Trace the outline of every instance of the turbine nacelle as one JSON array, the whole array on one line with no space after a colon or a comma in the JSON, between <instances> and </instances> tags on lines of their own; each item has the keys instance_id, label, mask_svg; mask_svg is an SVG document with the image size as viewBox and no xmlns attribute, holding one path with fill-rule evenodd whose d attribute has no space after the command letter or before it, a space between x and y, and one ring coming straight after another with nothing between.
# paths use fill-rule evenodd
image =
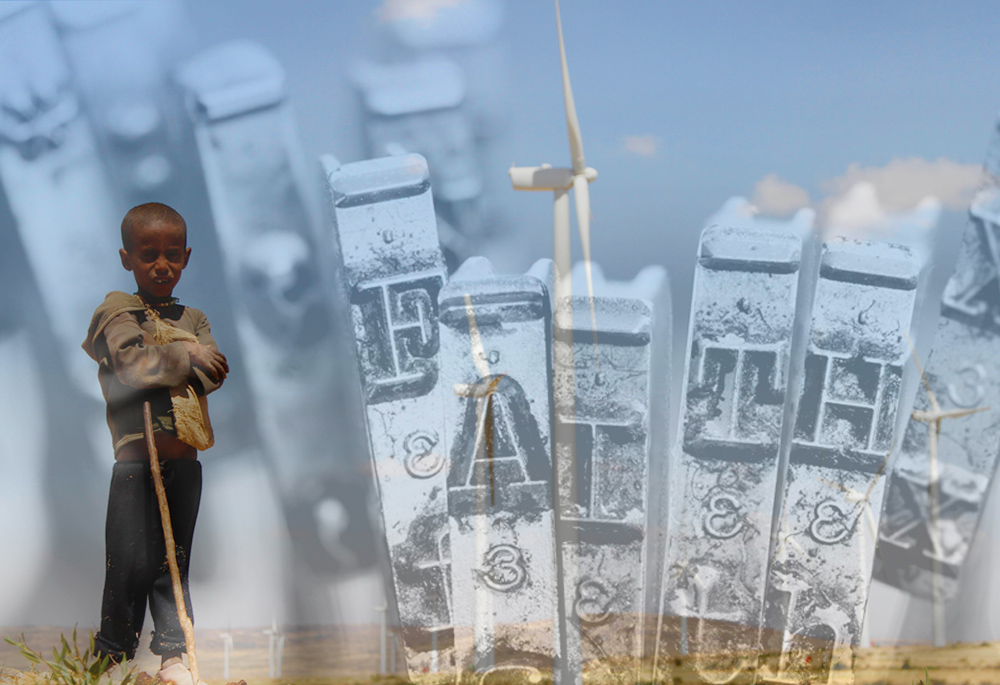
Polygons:
<instances>
[{"instance_id":1,"label":"turbine nacelle","mask_svg":"<svg viewBox=\"0 0 1000 685\"><path fill-rule=\"evenodd\" d=\"M511 167L508 172L515 190L553 191L572 189L574 183L574 173L572 169L564 168L554 168L549 165L528 167ZM598 174L596 170L587 166L581 176L589 182L595 181Z\"/></svg>"}]
</instances>

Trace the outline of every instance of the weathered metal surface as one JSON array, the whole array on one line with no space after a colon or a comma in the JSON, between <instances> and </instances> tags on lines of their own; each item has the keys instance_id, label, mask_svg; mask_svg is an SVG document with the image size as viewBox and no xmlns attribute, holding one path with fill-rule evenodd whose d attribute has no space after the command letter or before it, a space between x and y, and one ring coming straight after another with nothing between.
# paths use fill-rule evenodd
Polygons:
<instances>
[{"instance_id":1,"label":"weathered metal surface","mask_svg":"<svg viewBox=\"0 0 1000 685\"><path fill-rule=\"evenodd\" d=\"M458 66L445 58L420 58L412 63L393 65L361 64L355 71L355 81L361 91L369 153L374 155L395 154L401 151L418 153L426 157L431 171L435 197L449 203L478 197L482 189L481 174L477 165L472 125L462 106L465 99L465 80Z\"/></svg>"},{"instance_id":2,"label":"weathered metal surface","mask_svg":"<svg viewBox=\"0 0 1000 685\"><path fill-rule=\"evenodd\" d=\"M374 156L414 153L422 155L428 160L436 209L439 215L439 235L453 268L465 257L471 255L469 239L481 233L483 220L482 211L483 176L475 142L473 120L465 107L466 81L458 65L440 54L397 64L360 63L354 70L354 81L360 92L368 154Z\"/></svg>"},{"instance_id":3,"label":"weathered metal surface","mask_svg":"<svg viewBox=\"0 0 1000 685\"><path fill-rule=\"evenodd\" d=\"M639 677L646 600L647 530L659 523L648 492L651 475L664 460L669 388L670 297L666 271L660 267L648 267L631 282L607 283L594 264L596 330L591 317L591 301L585 294L564 298L555 311L554 348L555 378L567 381L554 384L555 423L554 427L562 572L561 595L565 630L564 683L634 683Z\"/></svg>"},{"instance_id":4,"label":"weathered metal surface","mask_svg":"<svg viewBox=\"0 0 1000 685\"><path fill-rule=\"evenodd\" d=\"M925 377L942 410L982 408L987 410L966 416L944 419L940 426L937 467L930 464L927 422L910 418L888 487L885 510L880 526L876 578L929 600L934 594L935 572L941 599L952 599L957 592L960 573L981 516L985 497L996 469L1000 439L1000 345L1000 189L992 187L978 193L970 209L970 219L957 265L942 297L941 315L931 353L925 363ZM938 473L939 497L936 524L931 516L930 476L935 467ZM927 411L931 406L923 387L917 393L915 409Z\"/></svg>"},{"instance_id":5,"label":"weathered metal surface","mask_svg":"<svg viewBox=\"0 0 1000 685\"><path fill-rule=\"evenodd\" d=\"M901 419L897 417L904 364L909 355L908 341L921 263L907 247L837 238L824 245L820 265L820 277L815 291L803 387L796 410L794 428L766 594L762 647L769 657L763 666L772 674L795 681L826 682L836 668L842 677L851 678L853 649L859 645L869 585L888 460Z\"/></svg>"},{"instance_id":6,"label":"weathered metal surface","mask_svg":"<svg viewBox=\"0 0 1000 685\"><path fill-rule=\"evenodd\" d=\"M347 313L337 311L332 290L327 284L331 263L319 234L318 185L306 170L285 93L283 70L270 54L253 43L228 43L200 54L181 67L176 76L188 102L232 302L234 316L265 455L274 463L273 471L302 560L319 576L353 571L372 562L370 547L371 523L367 515L368 465L357 426L351 426L352 406L341 394L346 384L337 382L345 368L354 374L353 365L341 361L354 351L337 325L346 324ZM322 614L315 599L306 601L305 609Z\"/></svg>"},{"instance_id":7,"label":"weathered metal surface","mask_svg":"<svg viewBox=\"0 0 1000 685\"><path fill-rule=\"evenodd\" d=\"M497 276L487 260L474 257L463 264L440 294L442 380L446 436L450 465L448 488L457 681L476 683L495 678L536 678L550 673L558 661L559 629L552 487L550 369L551 315L547 283L551 283L552 262L542 259L526 275Z\"/></svg>"},{"instance_id":8,"label":"weathered metal surface","mask_svg":"<svg viewBox=\"0 0 1000 685\"><path fill-rule=\"evenodd\" d=\"M326 167L338 245L351 307L366 408L369 445L376 475L407 666L411 676L437 670L451 651L451 584L448 546L447 457L445 452L438 315L438 296L447 278L439 245L426 160L415 154Z\"/></svg>"},{"instance_id":9,"label":"weathered metal surface","mask_svg":"<svg viewBox=\"0 0 1000 685\"><path fill-rule=\"evenodd\" d=\"M54 521L48 511L49 499L46 484L48 437L47 414L43 394L41 371L30 335L12 316L8 318L4 303L0 302L0 374L4 380L4 393L0 395L0 468L5 476L0 481L0 514L5 521L18 523L4 526L0 534L0 543L11 563L7 564L4 581L0 586L0 621L7 625L16 624L30 607L51 562ZM0 279L7 288L13 285L5 279Z\"/></svg>"},{"instance_id":10,"label":"weathered metal surface","mask_svg":"<svg viewBox=\"0 0 1000 685\"><path fill-rule=\"evenodd\" d=\"M681 422L670 465L670 500L660 619L657 635L655 677L670 677L676 657L691 652L698 677L705 682L725 682L749 675L763 600L783 423L789 401L788 380L803 246L802 233L789 226L760 228L748 220L708 226L702 233L693 289L689 339L689 361L685 374Z\"/></svg>"},{"instance_id":11,"label":"weathered metal surface","mask_svg":"<svg viewBox=\"0 0 1000 685\"><path fill-rule=\"evenodd\" d=\"M91 127L84 117L71 81L71 75L47 9L40 3L5 3L0 10L0 182L33 271L65 365L75 384L96 399L102 399L91 359L80 352L80 344L94 310L108 290L129 288L128 274L121 270L117 254L120 244L117 227L121 223L113 204L111 186L102 168ZM120 274L118 280L109 280L109 275Z\"/></svg>"},{"instance_id":12,"label":"weathered metal surface","mask_svg":"<svg viewBox=\"0 0 1000 685\"><path fill-rule=\"evenodd\" d=\"M119 198L129 207L148 201L166 201L177 196L180 187L191 184L190 161L182 158L190 150L180 145L180 131L186 129L182 102L169 83L169 72L187 42L182 9L178 0L162 0L155 2L56 2L50 4L75 76L78 92L85 105Z\"/></svg>"},{"instance_id":13,"label":"weathered metal surface","mask_svg":"<svg viewBox=\"0 0 1000 685\"><path fill-rule=\"evenodd\" d=\"M439 6L427 16L407 11L384 12L382 24L399 52L406 57L433 54L443 54L457 63L465 74L470 110L475 122L475 131L478 138L495 137L505 129L510 120L510 101L508 90L507 50L502 37L506 14L503 0L472 0L464 2Z\"/></svg>"}]
</instances>

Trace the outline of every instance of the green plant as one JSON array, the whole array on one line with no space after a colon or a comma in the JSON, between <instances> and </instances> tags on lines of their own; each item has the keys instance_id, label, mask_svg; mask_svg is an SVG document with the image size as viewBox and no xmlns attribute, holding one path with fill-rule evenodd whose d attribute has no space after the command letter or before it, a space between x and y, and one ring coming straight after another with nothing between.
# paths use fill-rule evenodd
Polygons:
<instances>
[{"instance_id":1,"label":"green plant","mask_svg":"<svg viewBox=\"0 0 1000 685\"><path fill-rule=\"evenodd\" d=\"M109 655L99 659L93 654L94 646L94 636L92 630L89 635L89 648L81 653L77 638L77 632L75 627L72 634L72 647L64 635L60 634L61 648L53 647L53 659L49 660L26 644L24 635L20 635L20 640L14 640L9 637L4 638L6 642L18 648L23 656L33 664L47 666L51 673L46 675L50 681L58 685L99 685L104 677L113 685L134 685L136 679L135 668L127 669L127 663L123 661L121 670L123 674L117 682L107 672L112 664Z\"/></svg>"}]
</instances>

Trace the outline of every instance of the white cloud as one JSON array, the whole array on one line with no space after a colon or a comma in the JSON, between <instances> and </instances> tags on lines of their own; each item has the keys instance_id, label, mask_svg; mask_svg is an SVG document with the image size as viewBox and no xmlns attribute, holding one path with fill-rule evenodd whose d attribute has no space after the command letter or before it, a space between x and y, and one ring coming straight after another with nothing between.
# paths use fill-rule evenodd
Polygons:
<instances>
[{"instance_id":1,"label":"white cloud","mask_svg":"<svg viewBox=\"0 0 1000 685\"><path fill-rule=\"evenodd\" d=\"M977 164L965 164L942 158L932 161L917 157L893 159L884 166L863 166L857 163L850 164L844 173L820 183L825 196L811 205L819 212L819 223L825 236L842 235L903 242L924 248L929 242L943 208L964 212L982 179L982 167ZM810 202L809 194L802 188L771 173L757 182L752 202L766 215L786 215Z\"/></svg>"},{"instance_id":2,"label":"white cloud","mask_svg":"<svg viewBox=\"0 0 1000 685\"><path fill-rule=\"evenodd\" d=\"M624 136L623 141L624 151L644 157L652 157L656 155L660 140L658 137L648 134L644 135L636 135Z\"/></svg>"},{"instance_id":3,"label":"white cloud","mask_svg":"<svg viewBox=\"0 0 1000 685\"><path fill-rule=\"evenodd\" d=\"M917 157L894 159L882 167L865 167L853 162L843 174L821 184L828 195L828 203L837 202L859 183L867 182L872 185L882 206L888 211L907 211L916 207L925 197L932 196L938 198L945 208L962 211L968 207L972 195L982 178L982 167L978 164L964 164L942 158L932 161Z\"/></svg>"},{"instance_id":4,"label":"white cloud","mask_svg":"<svg viewBox=\"0 0 1000 685\"><path fill-rule=\"evenodd\" d=\"M424 20L428 21L432 19L438 11L464 4L467 0L385 0L378 11L378 16L383 21L396 21L410 19Z\"/></svg>"},{"instance_id":5,"label":"white cloud","mask_svg":"<svg viewBox=\"0 0 1000 685\"><path fill-rule=\"evenodd\" d=\"M925 253L929 249L930 237L937 225L942 208L942 202L932 195L925 196L914 206L901 211L891 211L882 201L878 189L872 181L864 180L855 184L839 197L827 199L824 223L826 236L840 235L897 241L910 245Z\"/></svg>"},{"instance_id":6,"label":"white cloud","mask_svg":"<svg viewBox=\"0 0 1000 685\"><path fill-rule=\"evenodd\" d=\"M771 173L756 183L751 201L762 214L778 216L787 216L800 209L810 205L810 196L806 190L792 183L780 179L777 174Z\"/></svg>"}]
</instances>

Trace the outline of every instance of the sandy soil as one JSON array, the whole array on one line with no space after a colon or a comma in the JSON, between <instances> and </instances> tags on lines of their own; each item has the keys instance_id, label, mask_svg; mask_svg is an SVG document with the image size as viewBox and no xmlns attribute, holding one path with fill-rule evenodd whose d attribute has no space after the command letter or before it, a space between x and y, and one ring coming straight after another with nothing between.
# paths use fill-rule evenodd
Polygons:
<instances>
[{"instance_id":1,"label":"sandy soil","mask_svg":"<svg viewBox=\"0 0 1000 685\"><path fill-rule=\"evenodd\" d=\"M230 681L244 679L250 685L341 685L399 681L391 676L384 678L378 677L379 667L379 635L377 626L303 628L287 634L285 646L282 678L269 678L268 637L262 633L265 628L232 630L234 648L230 655ZM1000 642L972 644L957 644L938 649L926 645L876 646L859 652L856 660L855 685L911 685L924 682L925 667L934 685L1000 685ZM224 685L222 630L205 630L196 632L199 663L203 678L211 685ZM28 645L43 653L50 653L61 632L68 636L72 628L0 628L0 635L17 637L23 632ZM26 669L30 666L14 646L0 642L0 667ZM149 632L143 635L136 663L140 669L155 674L160 660L148 651ZM437 678L426 679L443 683L451 680L444 674ZM403 665L400 657L396 663L401 677ZM86 638L85 631L81 631L81 644Z\"/></svg>"}]
</instances>

